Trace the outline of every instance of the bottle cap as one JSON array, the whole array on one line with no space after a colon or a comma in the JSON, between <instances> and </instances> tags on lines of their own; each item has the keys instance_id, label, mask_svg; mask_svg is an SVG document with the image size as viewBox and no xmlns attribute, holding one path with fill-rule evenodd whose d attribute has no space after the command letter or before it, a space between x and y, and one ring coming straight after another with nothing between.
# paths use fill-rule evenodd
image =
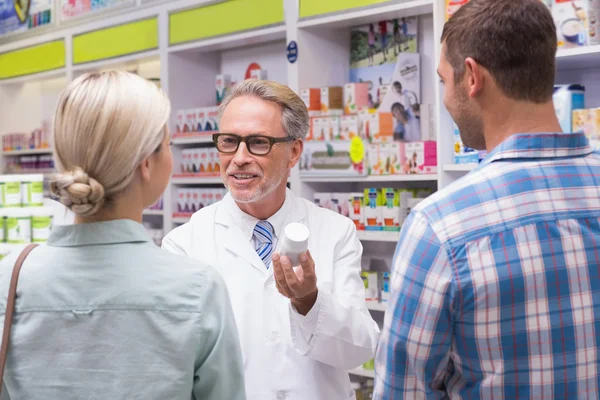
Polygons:
<instances>
[{"instance_id":1,"label":"bottle cap","mask_svg":"<svg viewBox=\"0 0 600 400\"><path fill-rule=\"evenodd\" d=\"M288 249L295 252L304 252L308 247L309 232L308 228L304 225L300 223L290 223L285 227L284 232L285 244Z\"/></svg>"}]
</instances>

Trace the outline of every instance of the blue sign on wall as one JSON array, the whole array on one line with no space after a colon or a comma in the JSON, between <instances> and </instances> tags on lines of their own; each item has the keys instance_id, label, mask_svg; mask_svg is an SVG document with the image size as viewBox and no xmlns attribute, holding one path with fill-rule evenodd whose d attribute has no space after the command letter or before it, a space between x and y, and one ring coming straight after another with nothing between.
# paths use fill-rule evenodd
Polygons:
<instances>
[{"instance_id":1,"label":"blue sign on wall","mask_svg":"<svg viewBox=\"0 0 600 400\"><path fill-rule=\"evenodd\" d=\"M287 58L290 63L294 63L297 61L298 55L298 47L296 41L290 41L287 47Z\"/></svg>"}]
</instances>

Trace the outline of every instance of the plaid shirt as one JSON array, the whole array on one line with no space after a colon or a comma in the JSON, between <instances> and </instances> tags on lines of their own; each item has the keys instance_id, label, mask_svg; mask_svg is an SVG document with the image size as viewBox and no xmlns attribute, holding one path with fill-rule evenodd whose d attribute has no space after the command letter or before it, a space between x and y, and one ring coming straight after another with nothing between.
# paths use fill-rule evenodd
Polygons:
<instances>
[{"instance_id":1,"label":"plaid shirt","mask_svg":"<svg viewBox=\"0 0 600 400\"><path fill-rule=\"evenodd\" d=\"M600 154L593 152L583 134L544 134L516 134L496 148L475 171L424 201L411 213L403 228L393 264L391 294L376 360L376 378L375 399L598 399L600 386L598 343L600 339Z\"/></svg>"}]
</instances>

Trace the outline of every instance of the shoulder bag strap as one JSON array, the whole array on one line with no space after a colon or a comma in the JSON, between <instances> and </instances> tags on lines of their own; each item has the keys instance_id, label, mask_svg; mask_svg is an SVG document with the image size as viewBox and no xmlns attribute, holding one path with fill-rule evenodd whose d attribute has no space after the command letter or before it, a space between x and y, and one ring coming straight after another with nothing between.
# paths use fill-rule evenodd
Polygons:
<instances>
[{"instance_id":1,"label":"shoulder bag strap","mask_svg":"<svg viewBox=\"0 0 600 400\"><path fill-rule=\"evenodd\" d=\"M6 307L3 331L2 342L0 349L0 392L1 394L5 367L12 323L12 317L14 312L16 296L16 292L19 275L23 263L29 254L38 244L30 244L22 251L15 263L12 274Z\"/></svg>"}]
</instances>

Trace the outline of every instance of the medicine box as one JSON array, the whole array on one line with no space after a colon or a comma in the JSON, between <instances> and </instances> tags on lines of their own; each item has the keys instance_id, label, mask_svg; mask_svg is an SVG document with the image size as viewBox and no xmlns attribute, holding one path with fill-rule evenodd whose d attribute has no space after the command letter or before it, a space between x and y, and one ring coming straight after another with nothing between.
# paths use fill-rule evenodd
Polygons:
<instances>
[{"instance_id":1,"label":"medicine box","mask_svg":"<svg viewBox=\"0 0 600 400\"><path fill-rule=\"evenodd\" d=\"M430 174L437 173L437 153L436 142L432 141L427 141L423 142L415 142L405 143L406 173L411 174Z\"/></svg>"},{"instance_id":2,"label":"medicine box","mask_svg":"<svg viewBox=\"0 0 600 400\"><path fill-rule=\"evenodd\" d=\"M207 132L213 132L218 131L218 107L210 107L205 109L204 131Z\"/></svg>"},{"instance_id":3,"label":"medicine box","mask_svg":"<svg viewBox=\"0 0 600 400\"><path fill-rule=\"evenodd\" d=\"M563 132L567 133L571 132L573 124L572 117L573 111L579 109L584 109L585 97L585 88L581 85L574 84L570 85L558 85L554 87L553 100L555 111Z\"/></svg>"},{"instance_id":4,"label":"medicine box","mask_svg":"<svg viewBox=\"0 0 600 400\"><path fill-rule=\"evenodd\" d=\"M327 140L329 130L327 118L317 117L313 117L315 118L311 118L311 132L307 140L318 141L323 141Z\"/></svg>"},{"instance_id":5,"label":"medicine box","mask_svg":"<svg viewBox=\"0 0 600 400\"><path fill-rule=\"evenodd\" d=\"M186 116L186 110L178 110L176 114L176 133L182 133L186 132L186 123L187 125Z\"/></svg>"},{"instance_id":6,"label":"medicine box","mask_svg":"<svg viewBox=\"0 0 600 400\"><path fill-rule=\"evenodd\" d=\"M390 289L390 273L388 272L383 272L382 277L382 285L381 298L381 302L387 302L389 301Z\"/></svg>"},{"instance_id":7,"label":"medicine box","mask_svg":"<svg viewBox=\"0 0 600 400\"><path fill-rule=\"evenodd\" d=\"M477 164L479 161L479 152L476 150L466 146L463 144L458 127L454 123L454 164L464 164L473 163Z\"/></svg>"},{"instance_id":8,"label":"medicine box","mask_svg":"<svg viewBox=\"0 0 600 400\"><path fill-rule=\"evenodd\" d=\"M377 272L363 271L361 274L363 281L365 289L365 299L368 301L379 301L379 283L378 276Z\"/></svg>"},{"instance_id":9,"label":"medicine box","mask_svg":"<svg viewBox=\"0 0 600 400\"><path fill-rule=\"evenodd\" d=\"M382 214L383 226L381 230L391 232L399 232L400 230L399 218L400 214L399 201L399 192L392 188L382 188L379 195L382 203Z\"/></svg>"},{"instance_id":10,"label":"medicine box","mask_svg":"<svg viewBox=\"0 0 600 400\"><path fill-rule=\"evenodd\" d=\"M343 140L341 133L340 121L340 117L334 116L325 117L328 132L325 140Z\"/></svg>"},{"instance_id":11,"label":"medicine box","mask_svg":"<svg viewBox=\"0 0 600 400\"><path fill-rule=\"evenodd\" d=\"M332 208L331 203L331 193L314 193L314 203L318 206L326 209L330 209Z\"/></svg>"},{"instance_id":12,"label":"medicine box","mask_svg":"<svg viewBox=\"0 0 600 400\"><path fill-rule=\"evenodd\" d=\"M393 140L393 118L392 113L384 112L378 112L376 113L370 114L370 118L368 124L368 129L373 143L391 143Z\"/></svg>"},{"instance_id":13,"label":"medicine box","mask_svg":"<svg viewBox=\"0 0 600 400\"><path fill-rule=\"evenodd\" d=\"M588 41L588 32L587 28L588 14L588 1L572 0L554 0L552 4L551 9L555 24L557 33L557 42L558 48L571 48L575 47L586 46Z\"/></svg>"},{"instance_id":14,"label":"medicine box","mask_svg":"<svg viewBox=\"0 0 600 400\"><path fill-rule=\"evenodd\" d=\"M373 141L372 135L370 129L370 125L369 123L371 118L371 114L368 109L363 109L358 112L358 122L359 128L358 132L360 137L370 143Z\"/></svg>"},{"instance_id":15,"label":"medicine box","mask_svg":"<svg viewBox=\"0 0 600 400\"><path fill-rule=\"evenodd\" d=\"M314 112L319 112L315 115L321 116L321 93L320 89L314 88L309 88L307 89L301 89L300 96L304 102L309 112L309 115L314 116Z\"/></svg>"},{"instance_id":16,"label":"medicine box","mask_svg":"<svg viewBox=\"0 0 600 400\"><path fill-rule=\"evenodd\" d=\"M383 231L383 218L382 207L383 203L381 197L381 192L375 188L368 188L365 189L363 209L365 216L365 230L370 231Z\"/></svg>"},{"instance_id":17,"label":"medicine box","mask_svg":"<svg viewBox=\"0 0 600 400\"><path fill-rule=\"evenodd\" d=\"M359 126L358 117L355 115L351 115L347 116L345 115L340 117L340 140L349 140L356 136L358 136L359 132Z\"/></svg>"},{"instance_id":18,"label":"medicine box","mask_svg":"<svg viewBox=\"0 0 600 400\"><path fill-rule=\"evenodd\" d=\"M344 110L345 114L357 114L360 110L364 109L368 109L369 105L369 83L349 83L344 86Z\"/></svg>"},{"instance_id":19,"label":"medicine box","mask_svg":"<svg viewBox=\"0 0 600 400\"><path fill-rule=\"evenodd\" d=\"M349 217L355 224L357 230L365 230L365 218L363 210L364 202L364 193L357 192L359 193L350 193L348 201Z\"/></svg>"},{"instance_id":20,"label":"medicine box","mask_svg":"<svg viewBox=\"0 0 600 400\"><path fill-rule=\"evenodd\" d=\"M332 193L331 198L332 210L345 217L349 217L349 193Z\"/></svg>"},{"instance_id":21,"label":"medicine box","mask_svg":"<svg viewBox=\"0 0 600 400\"><path fill-rule=\"evenodd\" d=\"M221 74L216 76L216 102L219 106L224 99L231 85L231 76L226 74Z\"/></svg>"},{"instance_id":22,"label":"medicine box","mask_svg":"<svg viewBox=\"0 0 600 400\"><path fill-rule=\"evenodd\" d=\"M191 109L187 109L186 112L186 119L185 132L195 132L196 130L196 110L197 109L193 108Z\"/></svg>"},{"instance_id":23,"label":"medicine box","mask_svg":"<svg viewBox=\"0 0 600 400\"><path fill-rule=\"evenodd\" d=\"M338 115L342 115L344 110L343 109L343 87L325 87L321 89L320 96L320 100L321 110L322 114L327 116Z\"/></svg>"},{"instance_id":24,"label":"medicine box","mask_svg":"<svg viewBox=\"0 0 600 400\"><path fill-rule=\"evenodd\" d=\"M401 142L395 142L388 145L387 146L389 154L390 163L389 164L389 174L393 175L398 174L403 174L404 170L403 168L405 164L405 144Z\"/></svg>"},{"instance_id":25,"label":"medicine box","mask_svg":"<svg viewBox=\"0 0 600 400\"><path fill-rule=\"evenodd\" d=\"M380 152L380 145L374 144L370 144L367 148L367 171L368 175L377 176L384 175L384 161L381 153Z\"/></svg>"},{"instance_id":26,"label":"medicine box","mask_svg":"<svg viewBox=\"0 0 600 400\"><path fill-rule=\"evenodd\" d=\"M195 127L194 131L196 132L200 132L204 131L205 119L206 121L207 116L207 112L206 108L196 108L195 115Z\"/></svg>"}]
</instances>

